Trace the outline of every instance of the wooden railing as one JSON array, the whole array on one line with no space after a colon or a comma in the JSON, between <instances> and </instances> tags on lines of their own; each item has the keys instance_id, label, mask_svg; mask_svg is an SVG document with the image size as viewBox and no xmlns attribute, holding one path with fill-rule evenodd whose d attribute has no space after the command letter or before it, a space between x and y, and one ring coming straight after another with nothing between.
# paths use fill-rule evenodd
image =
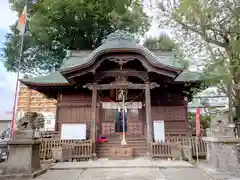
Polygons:
<instances>
[{"instance_id":1,"label":"wooden railing","mask_svg":"<svg viewBox=\"0 0 240 180\"><path fill-rule=\"evenodd\" d=\"M174 152L178 151L182 152L182 148L187 146L191 147L192 151L192 155L193 157L197 155L197 152L196 147L198 150L198 155L203 157L206 156L207 146L205 142L200 138L197 141L195 137L194 137L172 136L169 136L168 138L167 136L165 142L153 142L152 145L152 157L155 158L169 158L173 157L173 150Z\"/></svg>"},{"instance_id":2,"label":"wooden railing","mask_svg":"<svg viewBox=\"0 0 240 180\"><path fill-rule=\"evenodd\" d=\"M40 146L40 158L45 160L47 159L51 159L52 157L52 150L53 148L62 147L68 147L69 150L71 150L71 157L69 158L91 158L92 156L92 149L93 143L92 145L92 140L68 140L54 139L48 138L50 139L42 139L42 142Z\"/></svg>"},{"instance_id":3,"label":"wooden railing","mask_svg":"<svg viewBox=\"0 0 240 180\"><path fill-rule=\"evenodd\" d=\"M163 143L153 142L152 147L152 157L155 158L171 158L172 156L171 149L171 145L167 143Z\"/></svg>"}]
</instances>

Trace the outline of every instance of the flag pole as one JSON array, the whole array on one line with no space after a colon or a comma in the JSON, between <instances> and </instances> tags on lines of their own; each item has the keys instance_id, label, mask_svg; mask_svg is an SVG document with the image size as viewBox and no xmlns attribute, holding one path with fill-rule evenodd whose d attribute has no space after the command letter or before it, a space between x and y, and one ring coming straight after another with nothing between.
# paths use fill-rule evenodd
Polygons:
<instances>
[{"instance_id":1,"label":"flag pole","mask_svg":"<svg viewBox=\"0 0 240 180\"><path fill-rule=\"evenodd\" d=\"M21 35L21 41L19 55L17 70L17 74L15 86L15 92L14 96L13 109L11 125L11 139L12 139L14 135L14 131L16 122L17 110L18 97L19 81L18 83L19 79L21 66L22 59L23 47L24 43L24 39L25 33L26 25L25 23L24 31ZM26 13L26 17L27 15L27 0L25 0ZM27 17L26 19L27 22Z\"/></svg>"}]
</instances>

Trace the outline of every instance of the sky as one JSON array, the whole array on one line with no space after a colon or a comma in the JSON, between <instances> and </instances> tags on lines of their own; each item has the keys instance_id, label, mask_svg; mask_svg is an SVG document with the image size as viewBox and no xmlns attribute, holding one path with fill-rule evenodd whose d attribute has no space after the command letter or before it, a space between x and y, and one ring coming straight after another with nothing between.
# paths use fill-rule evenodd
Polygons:
<instances>
[{"instance_id":1,"label":"sky","mask_svg":"<svg viewBox=\"0 0 240 180\"><path fill-rule=\"evenodd\" d=\"M0 120L3 119L11 119L11 114L6 112L11 112L13 107L13 99L15 88L16 81L16 77L15 73L11 73L6 71L2 62L0 60ZM0 21L0 54L1 54L3 46L4 38L5 34L9 31L9 26L15 22L17 18L16 14L13 12L11 10L8 3L8 0L0 0L0 17L2 17Z\"/></svg>"}]
</instances>

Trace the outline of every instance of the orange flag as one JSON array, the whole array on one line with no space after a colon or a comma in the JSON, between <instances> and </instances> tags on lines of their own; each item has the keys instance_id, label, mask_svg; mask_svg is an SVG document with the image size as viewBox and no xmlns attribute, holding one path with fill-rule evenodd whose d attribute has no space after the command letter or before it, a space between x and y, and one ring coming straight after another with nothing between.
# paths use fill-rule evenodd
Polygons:
<instances>
[{"instance_id":1,"label":"orange flag","mask_svg":"<svg viewBox=\"0 0 240 180\"><path fill-rule=\"evenodd\" d=\"M20 17L17 28L20 32L20 33L22 36L25 32L27 21L27 7L25 4L25 6Z\"/></svg>"}]
</instances>

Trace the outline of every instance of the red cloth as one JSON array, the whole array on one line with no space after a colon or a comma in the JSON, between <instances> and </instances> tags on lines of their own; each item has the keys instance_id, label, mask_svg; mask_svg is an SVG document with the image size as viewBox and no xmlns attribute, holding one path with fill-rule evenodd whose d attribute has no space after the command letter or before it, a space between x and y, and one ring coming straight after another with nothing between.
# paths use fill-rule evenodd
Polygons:
<instances>
[{"instance_id":1,"label":"red cloth","mask_svg":"<svg viewBox=\"0 0 240 180\"><path fill-rule=\"evenodd\" d=\"M109 140L105 137L99 137L97 141L99 143L109 142L107 141Z\"/></svg>"}]
</instances>

